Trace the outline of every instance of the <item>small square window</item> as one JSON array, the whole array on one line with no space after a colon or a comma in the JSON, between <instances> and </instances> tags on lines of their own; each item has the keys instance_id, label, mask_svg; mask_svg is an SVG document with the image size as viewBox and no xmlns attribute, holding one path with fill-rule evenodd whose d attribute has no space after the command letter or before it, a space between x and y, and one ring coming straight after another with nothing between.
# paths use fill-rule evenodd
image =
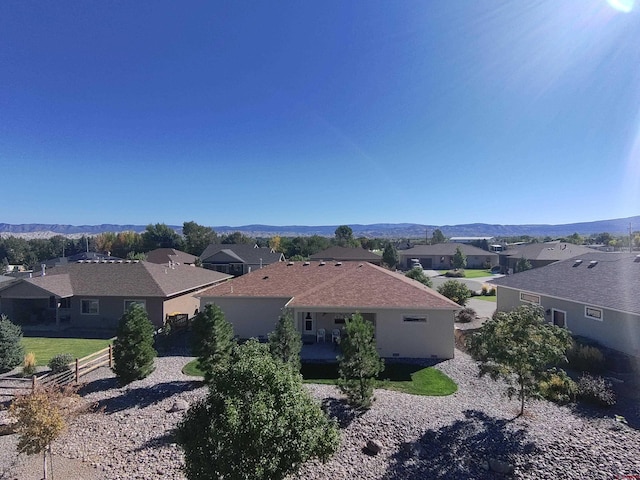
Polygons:
<instances>
[{"instance_id":1,"label":"small square window","mask_svg":"<svg viewBox=\"0 0 640 480\"><path fill-rule=\"evenodd\" d=\"M96 299L82 299L81 302L81 313L85 315L99 315L99 301Z\"/></svg>"}]
</instances>

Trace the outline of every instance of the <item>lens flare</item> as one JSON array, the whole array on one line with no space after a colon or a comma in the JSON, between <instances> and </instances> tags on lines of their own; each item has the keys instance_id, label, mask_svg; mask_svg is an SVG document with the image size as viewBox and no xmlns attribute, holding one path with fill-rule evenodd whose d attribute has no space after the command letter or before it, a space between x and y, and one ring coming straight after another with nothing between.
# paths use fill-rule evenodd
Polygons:
<instances>
[{"instance_id":1,"label":"lens flare","mask_svg":"<svg viewBox=\"0 0 640 480\"><path fill-rule=\"evenodd\" d=\"M632 11L635 1L636 0L607 0L610 6L619 11L627 13Z\"/></svg>"}]
</instances>

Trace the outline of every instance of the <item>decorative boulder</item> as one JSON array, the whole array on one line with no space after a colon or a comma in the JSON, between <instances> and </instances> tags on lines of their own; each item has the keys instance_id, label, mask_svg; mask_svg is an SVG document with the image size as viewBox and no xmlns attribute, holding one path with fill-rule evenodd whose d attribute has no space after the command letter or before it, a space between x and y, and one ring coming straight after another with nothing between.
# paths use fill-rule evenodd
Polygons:
<instances>
[{"instance_id":1,"label":"decorative boulder","mask_svg":"<svg viewBox=\"0 0 640 480\"><path fill-rule=\"evenodd\" d=\"M180 412L185 411L189 409L189 403L186 401L182 399L177 399L172 406L168 411L170 413Z\"/></svg>"},{"instance_id":2,"label":"decorative boulder","mask_svg":"<svg viewBox=\"0 0 640 480\"><path fill-rule=\"evenodd\" d=\"M381 443L377 440L373 439L371 439L367 441L366 447L367 451L368 451L373 454L376 455L381 451L383 447Z\"/></svg>"}]
</instances>

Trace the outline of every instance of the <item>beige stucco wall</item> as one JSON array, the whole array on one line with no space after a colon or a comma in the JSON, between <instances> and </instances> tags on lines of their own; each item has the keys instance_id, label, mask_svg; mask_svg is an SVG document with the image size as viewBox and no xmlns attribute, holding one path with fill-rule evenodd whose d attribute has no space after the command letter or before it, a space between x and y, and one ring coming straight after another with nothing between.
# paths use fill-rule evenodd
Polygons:
<instances>
[{"instance_id":1,"label":"beige stucco wall","mask_svg":"<svg viewBox=\"0 0 640 480\"><path fill-rule=\"evenodd\" d=\"M640 357L640 316L607 309L603 309L603 317L601 321L585 317L585 304L540 295L540 303L544 310L558 310L566 312L566 325L573 335L578 335L590 338L598 342L604 346L633 356ZM497 311L508 311L525 303L520 301L520 290L514 290L498 286ZM547 320L551 319L553 315L546 315ZM594 307L600 308L596 305L588 305Z\"/></svg>"},{"instance_id":2,"label":"beige stucco wall","mask_svg":"<svg viewBox=\"0 0 640 480\"><path fill-rule=\"evenodd\" d=\"M376 338L379 354L384 357L429 358L440 358L444 359L453 358L454 354L454 314L452 310L444 311L440 310L422 311L400 310L385 310L377 312L376 325ZM427 323L403 321L403 315L423 315L427 314Z\"/></svg>"},{"instance_id":3,"label":"beige stucco wall","mask_svg":"<svg viewBox=\"0 0 640 480\"><path fill-rule=\"evenodd\" d=\"M221 308L225 315L225 319L233 325L234 334L241 338L260 337L266 337L269 333L273 331L279 319L282 314L282 310L290 298L259 298L201 297L201 310L207 304L216 304Z\"/></svg>"}]
</instances>

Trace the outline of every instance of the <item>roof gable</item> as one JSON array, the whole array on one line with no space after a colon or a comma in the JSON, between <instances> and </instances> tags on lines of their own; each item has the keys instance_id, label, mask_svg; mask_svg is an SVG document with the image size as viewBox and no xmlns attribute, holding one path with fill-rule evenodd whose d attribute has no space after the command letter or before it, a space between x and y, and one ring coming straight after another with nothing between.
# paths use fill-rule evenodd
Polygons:
<instances>
[{"instance_id":1,"label":"roof gable","mask_svg":"<svg viewBox=\"0 0 640 480\"><path fill-rule=\"evenodd\" d=\"M243 244L212 244L207 247L201 256L201 260L205 263L211 263L220 262L220 258L219 253L223 251L230 257L235 259L234 262L239 262L252 265L269 264L283 260L283 253L275 252L268 248L260 248L255 246Z\"/></svg>"}]
</instances>

